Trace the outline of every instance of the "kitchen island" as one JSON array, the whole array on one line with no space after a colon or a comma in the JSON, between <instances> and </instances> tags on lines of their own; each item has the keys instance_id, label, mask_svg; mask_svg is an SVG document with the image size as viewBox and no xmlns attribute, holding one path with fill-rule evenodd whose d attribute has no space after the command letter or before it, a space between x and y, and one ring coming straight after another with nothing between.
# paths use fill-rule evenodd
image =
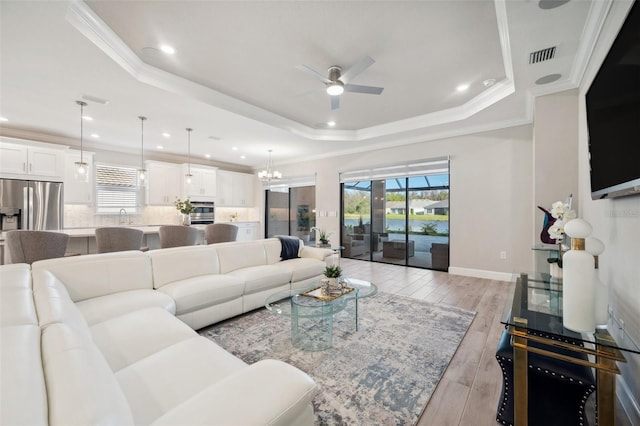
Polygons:
<instances>
[{"instance_id":1,"label":"kitchen island","mask_svg":"<svg viewBox=\"0 0 640 426\"><path fill-rule=\"evenodd\" d=\"M81 255L98 253L95 238L95 229L98 227L84 227L82 228L67 228L55 232L61 232L70 236L67 248L67 253L77 254ZM115 227L128 227L142 231L144 236L142 245L147 247L151 250L160 248L159 233L159 229L161 225L111 225ZM0 233L0 264L9 263L8 253L4 249L5 232ZM257 230L259 222L231 222L242 230L246 228ZM207 225L190 225L199 230L198 244L204 244L204 230ZM237 240L252 239L256 239L255 232L250 234L254 238L246 238L247 233L239 232ZM224 222L215 222L218 223L226 223Z\"/></svg>"}]
</instances>

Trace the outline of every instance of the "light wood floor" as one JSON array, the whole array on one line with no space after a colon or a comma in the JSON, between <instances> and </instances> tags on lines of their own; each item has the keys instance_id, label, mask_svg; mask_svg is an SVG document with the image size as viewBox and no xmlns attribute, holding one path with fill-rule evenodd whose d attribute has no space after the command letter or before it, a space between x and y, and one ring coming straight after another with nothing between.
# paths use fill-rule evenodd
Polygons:
<instances>
[{"instance_id":1,"label":"light wood floor","mask_svg":"<svg viewBox=\"0 0 640 426\"><path fill-rule=\"evenodd\" d=\"M499 323L509 290L510 283L499 281L458 276L436 271L342 258L343 275L375 282L380 291L399 294L436 303L455 306L477 312L476 316L416 426L445 426L449 425L496 426L495 416L502 383L502 376L495 358L495 353L500 335L505 328ZM619 408L616 425L629 425L627 418L621 419Z\"/></svg>"}]
</instances>

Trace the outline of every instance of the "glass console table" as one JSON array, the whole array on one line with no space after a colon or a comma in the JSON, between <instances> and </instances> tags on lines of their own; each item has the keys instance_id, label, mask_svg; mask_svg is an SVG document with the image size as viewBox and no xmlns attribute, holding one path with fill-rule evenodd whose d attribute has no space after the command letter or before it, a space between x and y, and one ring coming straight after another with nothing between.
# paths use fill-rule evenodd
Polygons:
<instances>
[{"instance_id":1,"label":"glass console table","mask_svg":"<svg viewBox=\"0 0 640 426\"><path fill-rule=\"evenodd\" d=\"M507 299L501 322L508 330L513 348L514 392L514 417L516 426L528 425L528 352L534 353L596 369L596 392L597 416L599 425L611 426L615 425L615 374L621 374L615 362L626 362L622 352L640 354L640 348L625 334L616 342L607 329L598 329L593 333L577 333L564 328L562 321L562 281L543 273L524 273L514 276L512 290L513 296ZM571 344L566 341L578 342L582 345ZM561 349L557 353L554 348ZM576 356L566 355L567 352Z\"/></svg>"}]
</instances>

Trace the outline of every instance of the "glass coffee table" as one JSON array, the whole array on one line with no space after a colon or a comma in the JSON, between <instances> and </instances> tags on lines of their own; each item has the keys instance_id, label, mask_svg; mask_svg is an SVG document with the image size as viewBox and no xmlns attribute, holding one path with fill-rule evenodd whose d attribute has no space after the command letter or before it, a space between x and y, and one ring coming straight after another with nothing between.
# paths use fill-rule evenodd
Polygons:
<instances>
[{"instance_id":1,"label":"glass coffee table","mask_svg":"<svg viewBox=\"0 0 640 426\"><path fill-rule=\"evenodd\" d=\"M354 321L357 332L359 319L358 304L359 299L375 295L378 290L374 284L367 281L350 278L345 278L344 282L347 287L351 289L330 301L304 294L320 287L320 282L303 288L278 292L269 296L265 302L265 307L274 314L291 318L291 336L292 344L297 348L309 351L319 351L331 348L333 339L333 319L335 314L345 309L350 301L354 301L355 305Z\"/></svg>"}]
</instances>

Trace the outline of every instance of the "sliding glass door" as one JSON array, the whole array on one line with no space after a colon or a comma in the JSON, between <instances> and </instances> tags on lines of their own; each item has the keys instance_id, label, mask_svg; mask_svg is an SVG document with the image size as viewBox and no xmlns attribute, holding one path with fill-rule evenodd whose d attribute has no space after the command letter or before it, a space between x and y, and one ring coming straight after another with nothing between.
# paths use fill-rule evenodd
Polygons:
<instances>
[{"instance_id":1,"label":"sliding glass door","mask_svg":"<svg viewBox=\"0 0 640 426\"><path fill-rule=\"evenodd\" d=\"M398 177L374 178L367 180L350 180L345 177L342 184L342 244L345 248L342 253L343 257L447 271L449 263L449 184L448 161L439 160L438 165L444 164L445 167L425 167L424 174Z\"/></svg>"}]
</instances>

